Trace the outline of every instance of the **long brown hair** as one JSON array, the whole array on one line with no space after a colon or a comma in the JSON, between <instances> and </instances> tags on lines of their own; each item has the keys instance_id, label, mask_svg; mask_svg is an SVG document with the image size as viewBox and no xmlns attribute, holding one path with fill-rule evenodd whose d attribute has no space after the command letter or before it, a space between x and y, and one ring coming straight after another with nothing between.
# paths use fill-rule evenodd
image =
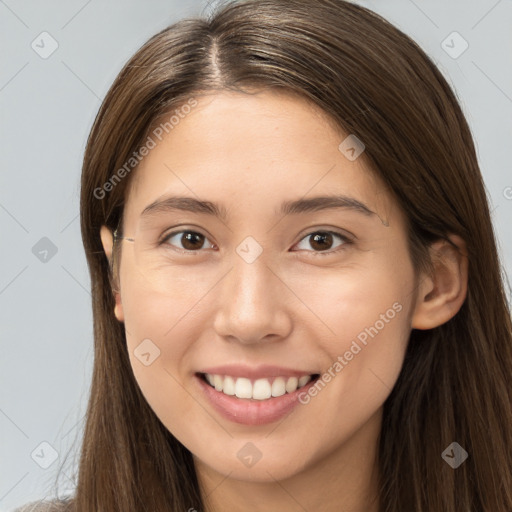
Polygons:
<instances>
[{"instance_id":1,"label":"long brown hair","mask_svg":"<svg viewBox=\"0 0 512 512\"><path fill-rule=\"evenodd\" d=\"M122 218L125 193L137 166L119 175L118 171L142 147L156 122L204 93L225 89L242 91L246 88L276 89L298 94L322 108L344 132L356 135L366 146L363 156L368 167L389 187L408 219L410 250L416 270L429 269L428 245L455 233L466 241L469 261L468 288L465 304L451 320L433 330L412 330L401 375L384 405L383 425L379 440L380 512L512 511L512 325L485 190L470 130L454 93L431 60L410 38L372 11L343 0L251 0L225 3L209 17L182 20L155 35L127 62L107 94L90 133L84 157L81 188L81 230L91 277L94 324L94 366L73 509L82 512L205 510L190 452L160 422L142 395L130 367L123 325L114 318L113 275L99 239L100 226L104 224L114 230ZM470 454L468 460L454 471L440 455L455 440Z\"/></svg>"}]
</instances>

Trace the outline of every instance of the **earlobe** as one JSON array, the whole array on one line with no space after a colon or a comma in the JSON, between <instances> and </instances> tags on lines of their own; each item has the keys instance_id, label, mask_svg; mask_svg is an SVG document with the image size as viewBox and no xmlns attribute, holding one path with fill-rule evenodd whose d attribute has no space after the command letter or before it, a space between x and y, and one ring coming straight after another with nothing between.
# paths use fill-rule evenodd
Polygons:
<instances>
[{"instance_id":1,"label":"earlobe","mask_svg":"<svg viewBox=\"0 0 512 512\"><path fill-rule=\"evenodd\" d=\"M100 229L100 236L104 252L108 260L110 267L112 261L113 241L114 241L112 232L107 226L103 225ZM112 288L113 296L114 294L115 302L114 313L118 321L124 322L124 316L119 287L115 284ZM112 283L118 283L115 276L111 275Z\"/></svg>"},{"instance_id":2,"label":"earlobe","mask_svg":"<svg viewBox=\"0 0 512 512\"><path fill-rule=\"evenodd\" d=\"M434 328L443 324L450 320L460 309L465 300L467 292L468 264L466 245L463 239L456 235L450 235L449 239L454 243L456 248L445 240L435 242L430 249L434 270L432 275L424 277L418 286L415 309L413 314L411 328L424 330Z\"/></svg>"}]
</instances>

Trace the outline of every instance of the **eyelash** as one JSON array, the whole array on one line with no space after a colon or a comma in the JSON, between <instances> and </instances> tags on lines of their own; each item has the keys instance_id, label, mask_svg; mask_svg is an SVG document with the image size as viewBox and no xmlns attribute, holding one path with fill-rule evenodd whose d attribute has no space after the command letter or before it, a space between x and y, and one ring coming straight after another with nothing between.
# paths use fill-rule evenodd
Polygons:
<instances>
[{"instance_id":1,"label":"eyelash","mask_svg":"<svg viewBox=\"0 0 512 512\"><path fill-rule=\"evenodd\" d=\"M345 235L335 231L329 230L316 230L310 232L300 239L298 243L302 242L306 238L318 233L325 234L330 234L338 237L344 242L337 249L325 251L307 251L317 256L326 256L343 251L346 245L350 245L354 242ZM170 238L179 233L189 233L203 235L206 239L209 238L197 231L183 229L181 230L174 231L164 236L158 244L160 246L165 245ZM175 250L183 254L192 254L200 252L200 251L185 250L168 244L170 246Z\"/></svg>"}]
</instances>

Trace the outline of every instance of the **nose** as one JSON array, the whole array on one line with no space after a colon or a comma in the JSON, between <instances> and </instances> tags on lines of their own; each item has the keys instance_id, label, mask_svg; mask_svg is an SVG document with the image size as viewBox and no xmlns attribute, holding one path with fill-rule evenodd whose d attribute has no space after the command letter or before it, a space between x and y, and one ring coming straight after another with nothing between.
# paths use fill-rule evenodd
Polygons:
<instances>
[{"instance_id":1,"label":"nose","mask_svg":"<svg viewBox=\"0 0 512 512\"><path fill-rule=\"evenodd\" d=\"M220 305L216 311L214 323L214 328L218 335L227 339L235 339L242 344L251 344L279 340L288 336L292 328L291 315L286 306L292 303L289 296L291 292L287 288L278 272L270 268L262 255L250 264L237 255L234 256L232 269L219 284L218 296Z\"/></svg>"}]
</instances>

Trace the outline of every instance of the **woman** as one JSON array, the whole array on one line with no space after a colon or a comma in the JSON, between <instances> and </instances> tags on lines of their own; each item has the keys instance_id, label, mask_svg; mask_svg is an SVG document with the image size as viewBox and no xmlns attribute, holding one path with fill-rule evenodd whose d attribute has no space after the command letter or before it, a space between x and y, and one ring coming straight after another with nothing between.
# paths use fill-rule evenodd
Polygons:
<instances>
[{"instance_id":1,"label":"woman","mask_svg":"<svg viewBox=\"0 0 512 512\"><path fill-rule=\"evenodd\" d=\"M105 98L90 135L84 158L81 195L81 228L92 281L95 334L95 361L76 494L62 510L240 511L273 510L467 512L512 510L511 323L486 195L471 134L455 96L434 64L412 40L371 11L341 0L250 0L226 4L207 20L185 20L156 34L126 64Z\"/></svg>"}]
</instances>

